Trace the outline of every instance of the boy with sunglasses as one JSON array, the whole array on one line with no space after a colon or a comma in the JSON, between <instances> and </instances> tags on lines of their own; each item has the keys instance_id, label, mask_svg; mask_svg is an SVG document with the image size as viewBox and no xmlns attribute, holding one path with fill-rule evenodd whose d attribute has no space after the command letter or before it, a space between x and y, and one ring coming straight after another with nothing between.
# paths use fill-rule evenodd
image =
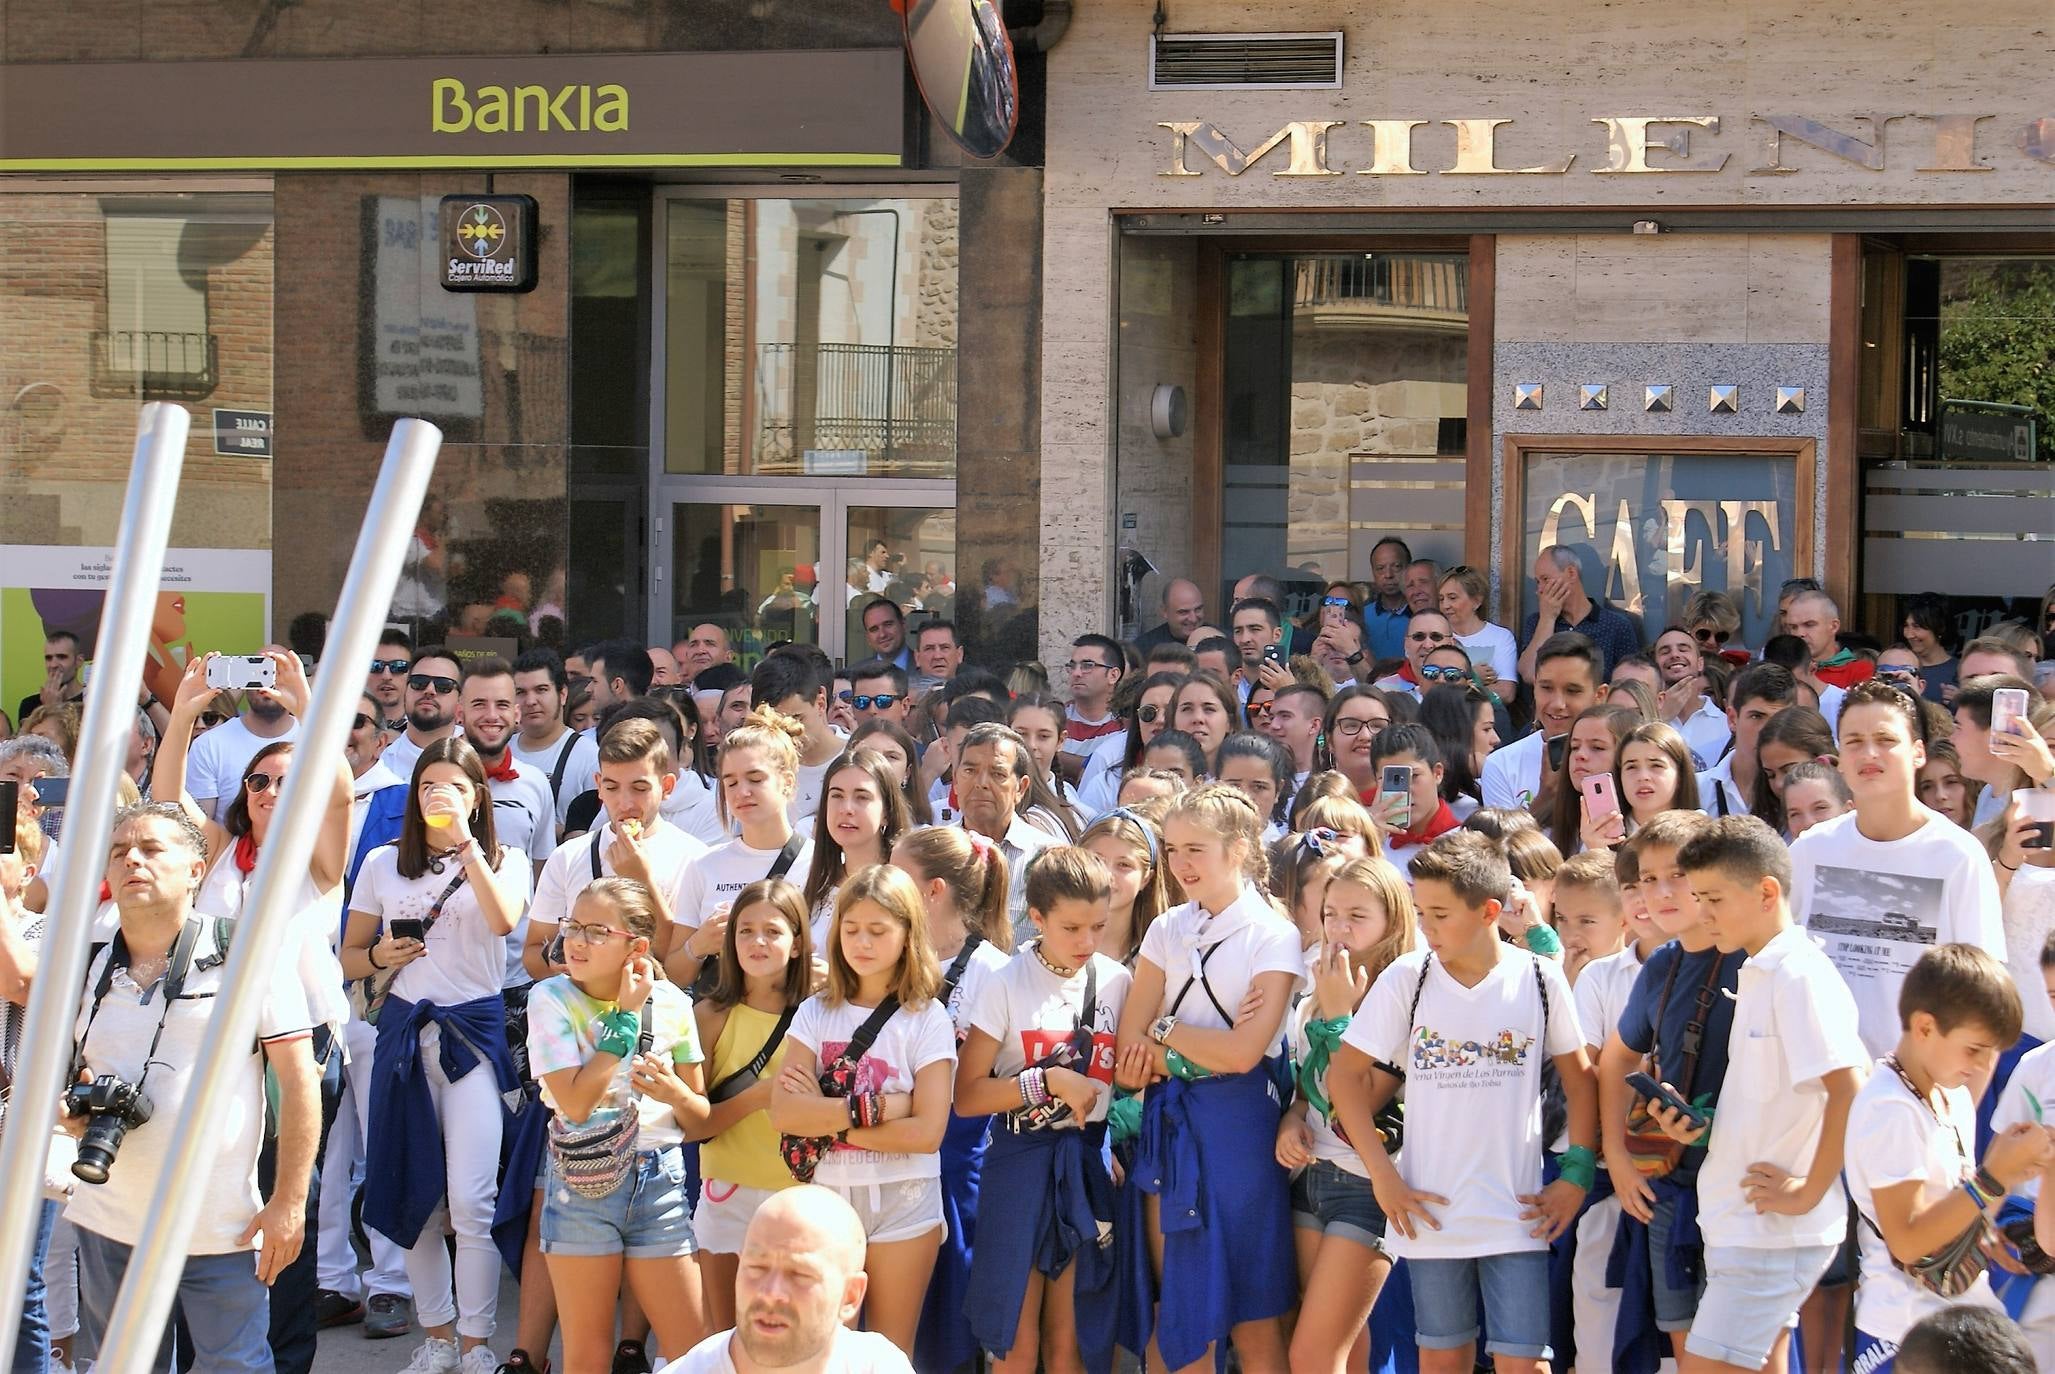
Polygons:
<instances>
[{"instance_id":1,"label":"boy with sunglasses","mask_svg":"<svg viewBox=\"0 0 2055 1374\"><path fill-rule=\"evenodd\" d=\"M455 735L461 673L460 663L450 651L439 645L420 648L412 655L404 687L405 730L388 744L385 754L386 766L404 779L410 779L416 762L428 744Z\"/></svg>"}]
</instances>

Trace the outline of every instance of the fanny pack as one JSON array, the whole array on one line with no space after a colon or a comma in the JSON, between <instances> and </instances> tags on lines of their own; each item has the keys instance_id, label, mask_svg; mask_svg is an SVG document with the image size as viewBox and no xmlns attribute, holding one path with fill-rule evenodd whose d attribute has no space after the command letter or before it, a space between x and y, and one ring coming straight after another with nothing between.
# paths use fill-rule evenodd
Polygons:
<instances>
[{"instance_id":1,"label":"fanny pack","mask_svg":"<svg viewBox=\"0 0 2055 1374\"><path fill-rule=\"evenodd\" d=\"M1981 1246L1990 1226L1981 1214L1967 1229L1938 1249L1908 1264L1890 1255L1891 1263L1923 1290L1944 1298L1955 1298L1968 1291L1985 1271L1989 1262ZM1918 1091L1893 1055L1881 1061L1895 1072L1908 1091L1927 1108L1938 1124L1942 1119L1927 1096ZM1959 1131L1948 1121L1962 1165L1962 1176L1970 1172L1971 1160ZM1874 1221L1857 1209L1864 1224L1882 1241L1882 1232Z\"/></svg>"},{"instance_id":2,"label":"fanny pack","mask_svg":"<svg viewBox=\"0 0 2055 1374\"><path fill-rule=\"evenodd\" d=\"M1636 1097L1630 1103L1625 1122L1626 1148L1631 1163L1644 1179L1664 1177L1677 1169L1687 1147L1664 1132L1648 1113L1649 1100ZM1690 1101L1704 1032L1720 971L1720 960L1713 959L1701 987L1693 1014L1684 1031L1685 1060L1680 1082L1675 1084L1684 1100ZM1681 956L1671 963L1652 1023L1654 1035L1650 1053L1643 1058L1646 1071L1660 1082L1663 1077L1660 1065L1660 1029L1670 994L1683 961Z\"/></svg>"},{"instance_id":3,"label":"fanny pack","mask_svg":"<svg viewBox=\"0 0 2055 1374\"><path fill-rule=\"evenodd\" d=\"M559 1115L551 1118L546 1139L553 1167L568 1188L589 1200L607 1197L620 1186L633 1166L639 1134L639 1112L632 1101L611 1119L585 1126L568 1126ZM641 1012L641 1026L636 1049L637 1056L648 1053L654 1040L652 1003L645 1002Z\"/></svg>"},{"instance_id":4,"label":"fanny pack","mask_svg":"<svg viewBox=\"0 0 2055 1374\"><path fill-rule=\"evenodd\" d=\"M707 1095L709 1102L716 1103L726 1101L741 1094L757 1084L763 1071L783 1040L795 1015L796 1009L787 1006L768 1037L749 1063L719 1080L709 1088Z\"/></svg>"},{"instance_id":5,"label":"fanny pack","mask_svg":"<svg viewBox=\"0 0 2055 1374\"><path fill-rule=\"evenodd\" d=\"M854 1083L856 1067L865 1056L884 1026L900 1007L897 995L888 995L857 1030L842 1052L821 1068L818 1080L824 1095L831 1098L847 1098ZM781 1133L779 1146L780 1154L796 1181L803 1184L811 1182L820 1163L842 1135L803 1136Z\"/></svg>"}]
</instances>

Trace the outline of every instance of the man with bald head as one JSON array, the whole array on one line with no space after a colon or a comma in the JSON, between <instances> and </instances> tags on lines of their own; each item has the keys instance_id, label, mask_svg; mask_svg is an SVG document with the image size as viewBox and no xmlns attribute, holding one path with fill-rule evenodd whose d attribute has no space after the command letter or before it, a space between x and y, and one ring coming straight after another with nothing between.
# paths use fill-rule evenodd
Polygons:
<instances>
[{"instance_id":1,"label":"man with bald head","mask_svg":"<svg viewBox=\"0 0 2055 1374\"><path fill-rule=\"evenodd\" d=\"M1136 643L1144 654L1150 649L1164 643L1185 643L1191 634L1203 623L1205 613L1204 594L1195 582L1184 578L1174 578L1165 585L1160 599L1164 621L1143 634Z\"/></svg>"},{"instance_id":2,"label":"man with bald head","mask_svg":"<svg viewBox=\"0 0 2055 1374\"><path fill-rule=\"evenodd\" d=\"M670 1374L913 1374L907 1357L880 1334L849 1329L863 1303L867 1287L865 1234L855 1211L838 1193L811 1183L781 1190L764 1201L751 1220L741 1252L736 1283L737 1326L708 1338L682 1357L662 1368Z\"/></svg>"}]
</instances>

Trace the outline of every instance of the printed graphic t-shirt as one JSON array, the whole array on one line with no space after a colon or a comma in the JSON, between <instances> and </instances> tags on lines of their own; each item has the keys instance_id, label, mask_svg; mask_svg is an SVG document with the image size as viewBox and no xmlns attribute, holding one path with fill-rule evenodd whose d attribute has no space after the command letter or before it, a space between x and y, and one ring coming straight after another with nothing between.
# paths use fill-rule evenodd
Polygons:
<instances>
[{"instance_id":1,"label":"printed graphic t-shirt","mask_svg":"<svg viewBox=\"0 0 2055 1374\"><path fill-rule=\"evenodd\" d=\"M528 1004L528 1046L531 1070L537 1080L560 1070L581 1068L597 1051L598 1017L617 1005L590 997L567 975L557 975L534 984ZM682 1143L683 1135L670 1105L656 1098L638 1094L632 1086L632 1056L618 1061L609 1087L583 1126L619 1116L632 1102L639 1115L637 1150L654 1150ZM659 980L651 991L651 1054L667 1055L675 1065L696 1064L703 1059L689 996L673 983ZM541 1091L552 1108L561 1111L546 1083Z\"/></svg>"},{"instance_id":2,"label":"printed graphic t-shirt","mask_svg":"<svg viewBox=\"0 0 2055 1374\"><path fill-rule=\"evenodd\" d=\"M956 1035L948 1013L939 1002L929 1001L916 1010L900 1007L886 1023L855 1070L854 1088L885 1093L912 1092L918 1071L938 1061L956 1061ZM815 1181L830 1187L852 1187L941 1177L939 1153L881 1153L839 1142L819 1166ZM874 1009L847 1002L832 1007L816 996L801 1004L788 1033L790 1039L814 1052L820 1064L839 1056Z\"/></svg>"},{"instance_id":3,"label":"printed graphic t-shirt","mask_svg":"<svg viewBox=\"0 0 2055 1374\"><path fill-rule=\"evenodd\" d=\"M1011 1079L1084 1031L1081 1021L1087 972L1082 968L1068 979L1059 979L1030 951L1024 951L997 972L984 979L968 1009L969 1024L998 1042L993 1076ZM1090 963L1095 983L1088 1063L1071 1065L1103 1086L1090 1119L1103 1120L1110 1102L1115 1053L1115 1032L1132 978L1125 966L1096 953ZM1075 1119L1067 1116L1061 1124L1076 1127Z\"/></svg>"},{"instance_id":4,"label":"printed graphic t-shirt","mask_svg":"<svg viewBox=\"0 0 2055 1374\"><path fill-rule=\"evenodd\" d=\"M1494 967L1475 987L1463 987L1426 950L1395 960L1373 985L1344 1035L1344 1043L1404 1070L1406 1076L1406 1133L1397 1169L1412 1188L1452 1199L1437 1211L1441 1230L1421 1228L1412 1240L1391 1232L1386 1241L1399 1257L1466 1258L1546 1249L1548 1243L1529 1234L1532 1223L1521 1220L1521 1197L1540 1191L1542 1166L1542 1064L1544 1059L1574 1052L1585 1044L1569 987L1556 963L1504 946ZM1419 987L1418 1010L1408 1016Z\"/></svg>"}]
</instances>

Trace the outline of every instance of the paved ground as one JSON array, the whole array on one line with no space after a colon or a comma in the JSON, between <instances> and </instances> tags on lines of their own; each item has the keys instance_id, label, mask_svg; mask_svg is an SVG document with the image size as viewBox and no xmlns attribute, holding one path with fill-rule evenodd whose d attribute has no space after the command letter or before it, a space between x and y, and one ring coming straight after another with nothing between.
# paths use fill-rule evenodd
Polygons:
<instances>
[{"instance_id":1,"label":"paved ground","mask_svg":"<svg viewBox=\"0 0 2055 1374\"><path fill-rule=\"evenodd\" d=\"M418 1327L405 1338L373 1341L364 1339L360 1324L329 1329L321 1333L318 1353L313 1368L314 1374L395 1374L404 1369L422 1339ZM498 1307L499 1334L493 1341L494 1350L503 1357L512 1344L518 1307L518 1286L509 1276L503 1284ZM558 1360L560 1352L552 1351L552 1361Z\"/></svg>"}]
</instances>

